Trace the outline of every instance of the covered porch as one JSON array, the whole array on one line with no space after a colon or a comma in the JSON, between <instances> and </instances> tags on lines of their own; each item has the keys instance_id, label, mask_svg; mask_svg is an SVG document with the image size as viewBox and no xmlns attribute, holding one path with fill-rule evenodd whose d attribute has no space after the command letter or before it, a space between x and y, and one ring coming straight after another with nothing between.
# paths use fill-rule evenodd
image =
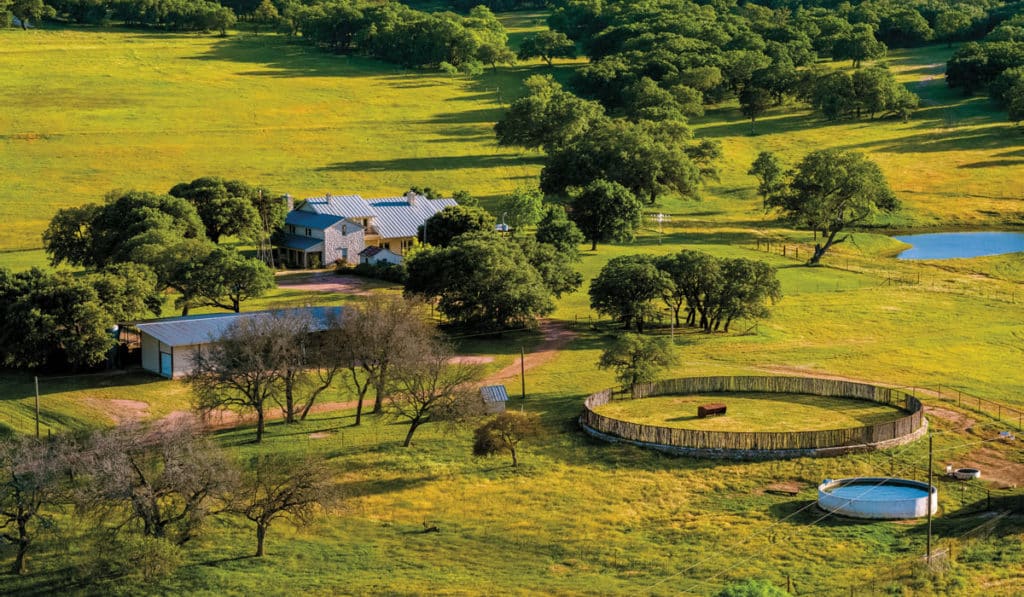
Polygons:
<instances>
[{"instance_id":1,"label":"covered porch","mask_svg":"<svg viewBox=\"0 0 1024 597\"><path fill-rule=\"evenodd\" d=\"M278 262L287 267L307 269L323 267L323 258L324 244L321 239L292 235L287 235L283 242L277 248Z\"/></svg>"}]
</instances>

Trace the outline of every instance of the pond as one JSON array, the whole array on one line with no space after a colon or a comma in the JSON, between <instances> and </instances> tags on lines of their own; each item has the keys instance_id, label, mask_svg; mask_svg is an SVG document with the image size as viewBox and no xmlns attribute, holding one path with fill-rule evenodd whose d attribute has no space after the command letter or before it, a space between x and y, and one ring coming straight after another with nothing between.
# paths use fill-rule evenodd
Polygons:
<instances>
[{"instance_id":1,"label":"pond","mask_svg":"<svg viewBox=\"0 0 1024 597\"><path fill-rule=\"evenodd\" d=\"M896 236L895 239L913 245L910 249L904 251L896 257L901 260L966 258L1020 252L1024 251L1024 232L963 232L961 233L943 233Z\"/></svg>"}]
</instances>

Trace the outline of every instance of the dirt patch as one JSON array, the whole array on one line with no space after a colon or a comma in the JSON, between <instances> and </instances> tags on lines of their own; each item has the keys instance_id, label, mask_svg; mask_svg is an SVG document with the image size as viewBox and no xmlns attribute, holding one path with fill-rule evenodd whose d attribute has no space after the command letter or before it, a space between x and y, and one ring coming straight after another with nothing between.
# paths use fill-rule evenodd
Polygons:
<instances>
[{"instance_id":1,"label":"dirt patch","mask_svg":"<svg viewBox=\"0 0 1024 597\"><path fill-rule=\"evenodd\" d=\"M1024 485L1024 464L1010 459L1007 455L992 447L983 447L971 452L967 456L952 463L955 468L978 468L981 472L981 480L990 482L999 488L1015 488Z\"/></svg>"},{"instance_id":2,"label":"dirt patch","mask_svg":"<svg viewBox=\"0 0 1024 597\"><path fill-rule=\"evenodd\" d=\"M282 275L277 278L278 287L296 290L319 292L329 292L360 295L365 295L371 292L365 288L366 279L353 276L337 275L332 272L321 272L316 274L298 276L292 275Z\"/></svg>"},{"instance_id":3,"label":"dirt patch","mask_svg":"<svg viewBox=\"0 0 1024 597\"><path fill-rule=\"evenodd\" d=\"M762 489L762 493L781 495L794 496L798 494L807 484L795 481L787 481L770 484L766 486Z\"/></svg>"},{"instance_id":4,"label":"dirt patch","mask_svg":"<svg viewBox=\"0 0 1024 597\"><path fill-rule=\"evenodd\" d=\"M932 416L953 424L960 432L965 432L969 431L976 421L968 417L962 413L938 407L929 406L925 406L924 411L926 415Z\"/></svg>"},{"instance_id":5,"label":"dirt patch","mask_svg":"<svg viewBox=\"0 0 1024 597\"><path fill-rule=\"evenodd\" d=\"M307 436L311 439L321 439L331 437L332 433L324 431L322 432L317 432L311 433Z\"/></svg>"},{"instance_id":6,"label":"dirt patch","mask_svg":"<svg viewBox=\"0 0 1024 597\"><path fill-rule=\"evenodd\" d=\"M94 398L85 398L83 401L88 405L99 410L111 419L116 424L132 421L140 421L146 419L149 414L149 405L145 402L121 399L112 399L106 400Z\"/></svg>"},{"instance_id":7,"label":"dirt patch","mask_svg":"<svg viewBox=\"0 0 1024 597\"><path fill-rule=\"evenodd\" d=\"M454 364L486 364L494 361L494 357L484 356L457 356L449 359L448 362Z\"/></svg>"},{"instance_id":8,"label":"dirt patch","mask_svg":"<svg viewBox=\"0 0 1024 597\"><path fill-rule=\"evenodd\" d=\"M544 339L536 350L526 355L522 367L529 370L547 363L554 359L559 351L569 344L578 335L561 324L551 320L545 320L540 325L540 329L543 335ZM492 383L512 378L518 377L522 369L518 358L514 363L502 369L485 380L486 383Z\"/></svg>"}]
</instances>

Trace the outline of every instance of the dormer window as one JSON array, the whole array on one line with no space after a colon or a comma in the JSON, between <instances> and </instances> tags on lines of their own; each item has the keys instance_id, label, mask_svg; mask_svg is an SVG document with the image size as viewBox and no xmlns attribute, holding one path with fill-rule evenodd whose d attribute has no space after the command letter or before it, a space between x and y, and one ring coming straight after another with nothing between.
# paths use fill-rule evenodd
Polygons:
<instances>
[{"instance_id":1,"label":"dormer window","mask_svg":"<svg viewBox=\"0 0 1024 597\"><path fill-rule=\"evenodd\" d=\"M312 232L310 228L306 227L305 230L305 236L310 237Z\"/></svg>"},{"instance_id":2,"label":"dormer window","mask_svg":"<svg viewBox=\"0 0 1024 597\"><path fill-rule=\"evenodd\" d=\"M287 228L289 233L292 234L296 234L296 229L295 225L289 224L288 223Z\"/></svg>"}]
</instances>

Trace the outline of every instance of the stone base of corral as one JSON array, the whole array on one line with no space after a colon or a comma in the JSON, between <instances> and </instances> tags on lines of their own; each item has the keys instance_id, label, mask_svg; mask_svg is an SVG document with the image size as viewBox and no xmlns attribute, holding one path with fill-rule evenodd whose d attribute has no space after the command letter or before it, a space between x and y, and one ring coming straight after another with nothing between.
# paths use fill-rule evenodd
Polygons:
<instances>
[{"instance_id":1,"label":"stone base of corral","mask_svg":"<svg viewBox=\"0 0 1024 597\"><path fill-rule=\"evenodd\" d=\"M580 421L580 425L584 432L597 439L611 443L624 443L675 455L709 459L723 459L756 461L767 460L778 460L805 457L830 457L888 449L913 442L925 436L928 430L928 418L923 418L922 423L918 429L907 435L889 440L868 444L861 444L813 449L789 450L743 450L696 448L673 446L630 440L597 431Z\"/></svg>"}]
</instances>

